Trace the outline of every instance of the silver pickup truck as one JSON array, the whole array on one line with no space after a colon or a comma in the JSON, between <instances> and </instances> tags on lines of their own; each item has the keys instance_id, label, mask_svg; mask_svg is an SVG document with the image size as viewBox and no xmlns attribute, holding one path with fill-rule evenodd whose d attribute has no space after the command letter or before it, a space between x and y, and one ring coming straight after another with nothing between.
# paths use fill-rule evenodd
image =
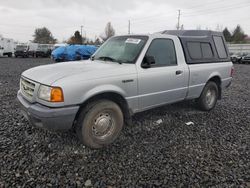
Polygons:
<instances>
[{"instance_id":1,"label":"silver pickup truck","mask_svg":"<svg viewBox=\"0 0 250 188\"><path fill-rule=\"evenodd\" d=\"M54 130L66 130L74 128L82 143L92 148L100 148L111 143L117 138L125 123L131 123L131 116L136 113L164 105L185 100L196 99L201 110L210 111L215 107L217 100L221 98L223 89L229 86L232 80L233 68L223 35L219 32L186 30L187 31L176 31L172 30L150 35L138 35L116 36L105 42L89 60L63 63L35 67L22 73L20 81L20 89L17 95L24 116L36 127Z\"/></svg>"}]
</instances>

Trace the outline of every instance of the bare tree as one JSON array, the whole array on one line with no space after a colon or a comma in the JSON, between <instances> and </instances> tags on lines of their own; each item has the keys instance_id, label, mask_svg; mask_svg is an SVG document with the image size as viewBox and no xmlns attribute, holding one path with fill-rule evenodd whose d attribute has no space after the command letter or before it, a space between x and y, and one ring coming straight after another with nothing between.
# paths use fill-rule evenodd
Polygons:
<instances>
[{"instance_id":1,"label":"bare tree","mask_svg":"<svg viewBox=\"0 0 250 188\"><path fill-rule=\"evenodd\" d=\"M104 35L99 36L103 39L101 40L104 40L105 41L111 37L115 35L115 31L112 25L111 26L111 22L108 22L105 28L105 32Z\"/></svg>"},{"instance_id":2,"label":"bare tree","mask_svg":"<svg viewBox=\"0 0 250 188\"><path fill-rule=\"evenodd\" d=\"M196 28L196 30L201 30L201 25L198 25Z\"/></svg>"},{"instance_id":3,"label":"bare tree","mask_svg":"<svg viewBox=\"0 0 250 188\"><path fill-rule=\"evenodd\" d=\"M215 30L221 32L223 31L223 25L219 24L218 23Z\"/></svg>"}]
</instances>

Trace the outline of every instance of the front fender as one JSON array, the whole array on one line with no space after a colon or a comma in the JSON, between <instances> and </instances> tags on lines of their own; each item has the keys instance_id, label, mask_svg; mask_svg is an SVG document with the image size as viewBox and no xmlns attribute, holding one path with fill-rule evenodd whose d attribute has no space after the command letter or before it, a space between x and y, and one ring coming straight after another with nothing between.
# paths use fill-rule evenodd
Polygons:
<instances>
[{"instance_id":1,"label":"front fender","mask_svg":"<svg viewBox=\"0 0 250 188\"><path fill-rule=\"evenodd\" d=\"M88 91L89 92L84 93L84 94L81 99L81 103L83 103L92 97L96 96L97 95L110 92L115 93L121 95L124 99L127 95L127 93L121 88L117 86L108 84L103 85L97 86Z\"/></svg>"}]
</instances>

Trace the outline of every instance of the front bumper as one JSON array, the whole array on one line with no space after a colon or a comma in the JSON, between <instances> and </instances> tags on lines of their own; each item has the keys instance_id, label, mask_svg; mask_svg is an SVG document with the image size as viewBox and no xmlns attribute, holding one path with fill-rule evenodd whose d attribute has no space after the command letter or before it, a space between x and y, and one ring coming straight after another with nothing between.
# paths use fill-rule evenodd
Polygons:
<instances>
[{"instance_id":1,"label":"front bumper","mask_svg":"<svg viewBox=\"0 0 250 188\"><path fill-rule=\"evenodd\" d=\"M17 95L18 100L20 104L21 110L21 111L24 116L33 126L50 130L57 131L64 130L68 130L72 128L76 115L79 109L79 106L68 107L58 108L52 108L46 107L37 103L33 104L29 103L26 99L24 99L19 91Z\"/></svg>"}]
</instances>

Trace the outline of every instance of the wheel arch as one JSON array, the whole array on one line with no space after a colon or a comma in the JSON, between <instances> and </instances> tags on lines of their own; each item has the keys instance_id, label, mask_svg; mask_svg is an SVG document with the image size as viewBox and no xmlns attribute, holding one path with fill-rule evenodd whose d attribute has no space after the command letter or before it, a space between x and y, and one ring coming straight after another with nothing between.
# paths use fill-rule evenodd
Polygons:
<instances>
[{"instance_id":1,"label":"wheel arch","mask_svg":"<svg viewBox=\"0 0 250 188\"><path fill-rule=\"evenodd\" d=\"M208 84L208 82L212 82L216 83L216 84L218 87L219 92L219 96L218 99L221 99L222 95L221 83L222 83L221 77L218 75L215 75L211 76L207 82Z\"/></svg>"},{"instance_id":2,"label":"wheel arch","mask_svg":"<svg viewBox=\"0 0 250 188\"><path fill-rule=\"evenodd\" d=\"M124 115L124 120L126 124L131 124L131 119L132 111L131 111L127 102L125 98L119 93L112 91L105 91L107 92L102 92L89 97L84 102L80 104L80 107L76 115L74 123L75 124L81 112L89 103L99 100L104 99L112 101L116 103L121 109Z\"/></svg>"}]
</instances>

